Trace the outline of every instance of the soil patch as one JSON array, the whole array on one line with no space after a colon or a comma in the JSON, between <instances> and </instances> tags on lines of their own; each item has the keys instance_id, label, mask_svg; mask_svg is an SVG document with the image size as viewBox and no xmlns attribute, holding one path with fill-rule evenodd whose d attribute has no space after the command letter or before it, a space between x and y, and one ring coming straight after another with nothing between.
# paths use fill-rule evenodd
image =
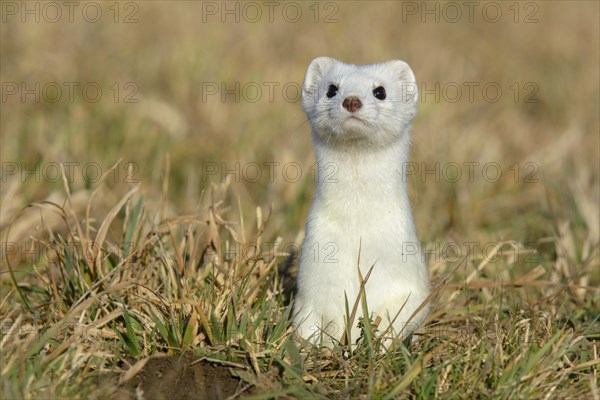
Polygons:
<instances>
[{"instance_id":1,"label":"soil patch","mask_svg":"<svg viewBox=\"0 0 600 400\"><path fill-rule=\"evenodd\" d=\"M198 359L197 355L190 353L185 353L180 355L151 357L144 366L134 377L124 384L122 388L129 392L133 399L155 400L172 399L224 399L236 395L249 395L252 391L247 390L249 385L236 376L232 375L232 367Z\"/></svg>"}]
</instances>

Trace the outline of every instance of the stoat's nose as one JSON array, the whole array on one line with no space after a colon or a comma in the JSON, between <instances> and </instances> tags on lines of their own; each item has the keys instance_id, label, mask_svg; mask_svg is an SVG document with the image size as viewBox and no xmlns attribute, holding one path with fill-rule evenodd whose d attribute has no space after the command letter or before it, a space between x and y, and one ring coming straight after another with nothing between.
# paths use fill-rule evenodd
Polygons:
<instances>
[{"instance_id":1,"label":"stoat's nose","mask_svg":"<svg viewBox=\"0 0 600 400\"><path fill-rule=\"evenodd\" d=\"M354 96L350 96L345 99L344 100L342 104L345 109L353 113L362 107L362 103L358 97Z\"/></svg>"}]
</instances>

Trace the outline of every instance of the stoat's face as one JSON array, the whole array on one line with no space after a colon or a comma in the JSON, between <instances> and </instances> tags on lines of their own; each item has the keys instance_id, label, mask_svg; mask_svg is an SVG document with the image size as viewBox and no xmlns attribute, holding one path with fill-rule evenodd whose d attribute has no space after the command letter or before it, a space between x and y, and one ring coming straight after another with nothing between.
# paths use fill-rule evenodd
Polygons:
<instances>
[{"instance_id":1,"label":"stoat's face","mask_svg":"<svg viewBox=\"0 0 600 400\"><path fill-rule=\"evenodd\" d=\"M418 90L415 78L410 68L404 61L396 60L377 64L361 66L346 64L328 57L319 57L312 61L308 68L303 85L303 93L302 105L313 127L313 133L320 142L333 145L345 144L352 145L367 144L377 146L385 146L397 140L406 132L410 131L410 123L416 113L417 108Z\"/></svg>"}]
</instances>

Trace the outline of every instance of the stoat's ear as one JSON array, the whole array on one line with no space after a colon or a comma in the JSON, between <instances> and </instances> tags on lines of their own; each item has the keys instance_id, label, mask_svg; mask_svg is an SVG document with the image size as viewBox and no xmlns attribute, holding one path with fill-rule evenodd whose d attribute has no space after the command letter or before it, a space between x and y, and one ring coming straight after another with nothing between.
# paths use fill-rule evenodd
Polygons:
<instances>
[{"instance_id":1,"label":"stoat's ear","mask_svg":"<svg viewBox=\"0 0 600 400\"><path fill-rule=\"evenodd\" d=\"M393 60L386 63L386 67L390 69L392 75L398 79L401 86L402 94L402 100L411 104L416 104L418 100L418 86L416 79L412 70L406 62L399 60Z\"/></svg>"},{"instance_id":2,"label":"stoat's ear","mask_svg":"<svg viewBox=\"0 0 600 400\"><path fill-rule=\"evenodd\" d=\"M302 90L304 95L309 94L315 91L318 87L319 82L321 81L324 76L331 68L338 61L332 58L328 57L318 57L313 60L308 67L304 80Z\"/></svg>"}]
</instances>

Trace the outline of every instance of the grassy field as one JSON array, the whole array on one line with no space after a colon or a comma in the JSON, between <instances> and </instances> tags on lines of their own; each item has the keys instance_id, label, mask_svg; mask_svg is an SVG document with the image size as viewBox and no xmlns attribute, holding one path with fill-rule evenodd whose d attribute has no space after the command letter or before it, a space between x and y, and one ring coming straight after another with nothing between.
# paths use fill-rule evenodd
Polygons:
<instances>
[{"instance_id":1,"label":"grassy field","mask_svg":"<svg viewBox=\"0 0 600 400\"><path fill-rule=\"evenodd\" d=\"M600 5L593 1L477 2L471 6L461 2L240 2L2 2L1 6L0 219L2 262L0 272L1 398L315 398L417 398L600 399ZM321 349L295 341L290 317L298 248L314 187L314 162L309 125L301 109L298 89L310 60L322 54L359 64L398 58L411 64L422 95L414 125L411 161L407 168L413 211L434 287L430 313L421 332L397 351L380 355L377 333L366 328L356 351Z\"/></svg>"}]
</instances>

